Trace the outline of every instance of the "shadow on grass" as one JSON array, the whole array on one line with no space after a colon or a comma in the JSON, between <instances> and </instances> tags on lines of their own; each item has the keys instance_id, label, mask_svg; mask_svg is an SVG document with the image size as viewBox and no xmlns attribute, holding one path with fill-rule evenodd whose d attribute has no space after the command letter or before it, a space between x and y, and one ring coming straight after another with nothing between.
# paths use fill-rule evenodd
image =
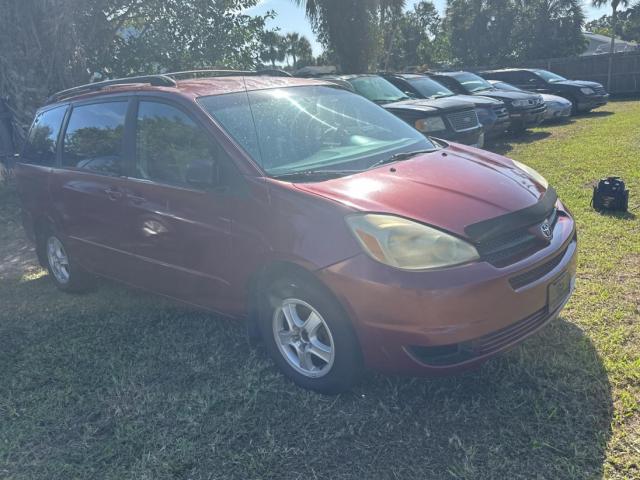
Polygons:
<instances>
[{"instance_id":1,"label":"shadow on grass","mask_svg":"<svg viewBox=\"0 0 640 480\"><path fill-rule=\"evenodd\" d=\"M248 348L242 323L217 319L205 313L187 310L150 296L108 284L85 296L59 294L44 277L29 281L0 280L0 363L2 370L0 392L0 455L5 475L28 478L292 478L550 478L601 478L612 413L610 386L602 362L592 344L579 328L561 318L513 351L464 376L434 379L387 377L370 373L352 393L328 398L301 390L282 377L262 353Z\"/></svg>"},{"instance_id":2,"label":"shadow on grass","mask_svg":"<svg viewBox=\"0 0 640 480\"><path fill-rule=\"evenodd\" d=\"M506 137L497 139L486 145L484 148L495 153L503 155L513 150L514 145L529 144L546 138L550 136L552 132L544 131L535 131L535 132L527 130L527 131L518 134L514 134Z\"/></svg>"},{"instance_id":3,"label":"shadow on grass","mask_svg":"<svg viewBox=\"0 0 640 480\"><path fill-rule=\"evenodd\" d=\"M623 220L634 220L638 217L633 213L628 211L626 212L610 211L606 211L598 211L599 214L604 217L609 217L618 219Z\"/></svg>"},{"instance_id":4,"label":"shadow on grass","mask_svg":"<svg viewBox=\"0 0 640 480\"><path fill-rule=\"evenodd\" d=\"M614 113L614 112L603 110L595 110L597 111L583 112L579 113L573 116L573 118L577 119L586 118L592 118L607 117L615 114Z\"/></svg>"}]
</instances>

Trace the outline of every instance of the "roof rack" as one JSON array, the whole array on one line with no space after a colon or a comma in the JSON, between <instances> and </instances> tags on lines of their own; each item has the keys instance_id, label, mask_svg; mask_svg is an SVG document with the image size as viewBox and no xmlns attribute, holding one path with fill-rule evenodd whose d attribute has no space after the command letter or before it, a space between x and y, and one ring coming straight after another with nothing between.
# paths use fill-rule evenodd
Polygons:
<instances>
[{"instance_id":1,"label":"roof rack","mask_svg":"<svg viewBox=\"0 0 640 480\"><path fill-rule=\"evenodd\" d=\"M211 69L202 69L200 70L192 70L166 73L163 75L175 79L187 79L219 77L232 76L273 76L290 77L291 75L283 70L275 69L265 69L256 71L244 70Z\"/></svg>"},{"instance_id":2,"label":"roof rack","mask_svg":"<svg viewBox=\"0 0 640 480\"><path fill-rule=\"evenodd\" d=\"M102 81L78 86L55 93L47 99L46 104L49 104L81 94L99 91L110 86L130 84L147 84L154 86L177 87L176 80L183 79L197 78L201 77L205 78L231 76L273 76L290 77L290 74L282 70L274 69L266 69L257 71L204 69L202 70L196 70L173 72L161 74L130 77Z\"/></svg>"},{"instance_id":3,"label":"roof rack","mask_svg":"<svg viewBox=\"0 0 640 480\"><path fill-rule=\"evenodd\" d=\"M109 80L87 84L75 87L58 92L50 96L45 103L49 104L84 93L99 91L110 86L128 84L148 84L154 86L158 86L175 87L177 84L175 80L166 75L148 75L142 76L131 77Z\"/></svg>"}]
</instances>

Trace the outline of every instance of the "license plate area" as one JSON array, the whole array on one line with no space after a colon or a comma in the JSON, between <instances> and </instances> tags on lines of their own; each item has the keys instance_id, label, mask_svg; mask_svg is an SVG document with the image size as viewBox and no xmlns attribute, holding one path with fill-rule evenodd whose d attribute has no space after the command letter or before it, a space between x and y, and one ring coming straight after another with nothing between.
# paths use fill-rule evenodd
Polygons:
<instances>
[{"instance_id":1,"label":"license plate area","mask_svg":"<svg viewBox=\"0 0 640 480\"><path fill-rule=\"evenodd\" d=\"M569 295L571 291L571 276L568 272L564 272L548 286L548 300L549 312L552 312L561 306L564 301Z\"/></svg>"}]
</instances>

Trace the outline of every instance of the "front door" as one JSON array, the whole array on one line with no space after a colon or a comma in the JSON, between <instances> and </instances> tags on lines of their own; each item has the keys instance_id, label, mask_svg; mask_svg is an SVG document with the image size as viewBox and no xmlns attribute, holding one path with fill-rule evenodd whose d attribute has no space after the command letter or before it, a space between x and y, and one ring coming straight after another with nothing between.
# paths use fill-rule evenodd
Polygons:
<instances>
[{"instance_id":1,"label":"front door","mask_svg":"<svg viewBox=\"0 0 640 480\"><path fill-rule=\"evenodd\" d=\"M151 290L195 304L223 310L230 291L231 215L233 208L233 195L229 188L232 169L222 149L188 112L177 105L159 100L141 98L138 102L136 120L136 162L126 194L127 207L131 209L134 224L131 249L138 258L146 264L137 280L140 285Z\"/></svg>"}]
</instances>

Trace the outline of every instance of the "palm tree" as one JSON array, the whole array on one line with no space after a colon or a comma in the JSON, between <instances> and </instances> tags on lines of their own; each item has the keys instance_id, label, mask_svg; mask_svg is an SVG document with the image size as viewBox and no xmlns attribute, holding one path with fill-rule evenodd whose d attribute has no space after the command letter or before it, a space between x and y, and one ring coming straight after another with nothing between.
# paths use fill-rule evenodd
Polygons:
<instances>
[{"instance_id":1,"label":"palm tree","mask_svg":"<svg viewBox=\"0 0 640 480\"><path fill-rule=\"evenodd\" d=\"M263 61L267 61L271 63L272 68L276 68L275 62L284 60L286 55L286 51L284 37L273 31L268 31L263 34L262 39L263 49L259 56Z\"/></svg>"},{"instance_id":2,"label":"palm tree","mask_svg":"<svg viewBox=\"0 0 640 480\"><path fill-rule=\"evenodd\" d=\"M286 50L287 54L291 56L293 61L293 67L295 68L297 62L298 48L298 44L300 40L300 35L294 32L292 33L288 33L285 38Z\"/></svg>"},{"instance_id":3,"label":"palm tree","mask_svg":"<svg viewBox=\"0 0 640 480\"><path fill-rule=\"evenodd\" d=\"M303 63L305 64L300 66L303 66L307 65L313 62L313 51L312 46L309 40L305 36L301 36L298 42L297 49L297 58L299 64Z\"/></svg>"},{"instance_id":4,"label":"palm tree","mask_svg":"<svg viewBox=\"0 0 640 480\"><path fill-rule=\"evenodd\" d=\"M319 38L327 49L334 52L342 70L357 73L366 72L372 63L375 52L375 27L373 23L380 0L291 0L296 4L304 8L307 16Z\"/></svg>"},{"instance_id":5,"label":"palm tree","mask_svg":"<svg viewBox=\"0 0 640 480\"><path fill-rule=\"evenodd\" d=\"M609 61L607 81L607 88L611 91L612 83L613 61L615 50L615 38L617 26L617 21L618 7L622 6L626 8L629 4L629 0L591 0L594 7L601 7L606 5L610 5L612 10L611 23L611 39Z\"/></svg>"},{"instance_id":6,"label":"palm tree","mask_svg":"<svg viewBox=\"0 0 640 480\"><path fill-rule=\"evenodd\" d=\"M299 61L303 59L307 61L313 56L312 51L311 43L306 37L294 32L292 33L288 33L285 38L286 50L287 54L291 56L293 65L291 65L295 68Z\"/></svg>"}]
</instances>

